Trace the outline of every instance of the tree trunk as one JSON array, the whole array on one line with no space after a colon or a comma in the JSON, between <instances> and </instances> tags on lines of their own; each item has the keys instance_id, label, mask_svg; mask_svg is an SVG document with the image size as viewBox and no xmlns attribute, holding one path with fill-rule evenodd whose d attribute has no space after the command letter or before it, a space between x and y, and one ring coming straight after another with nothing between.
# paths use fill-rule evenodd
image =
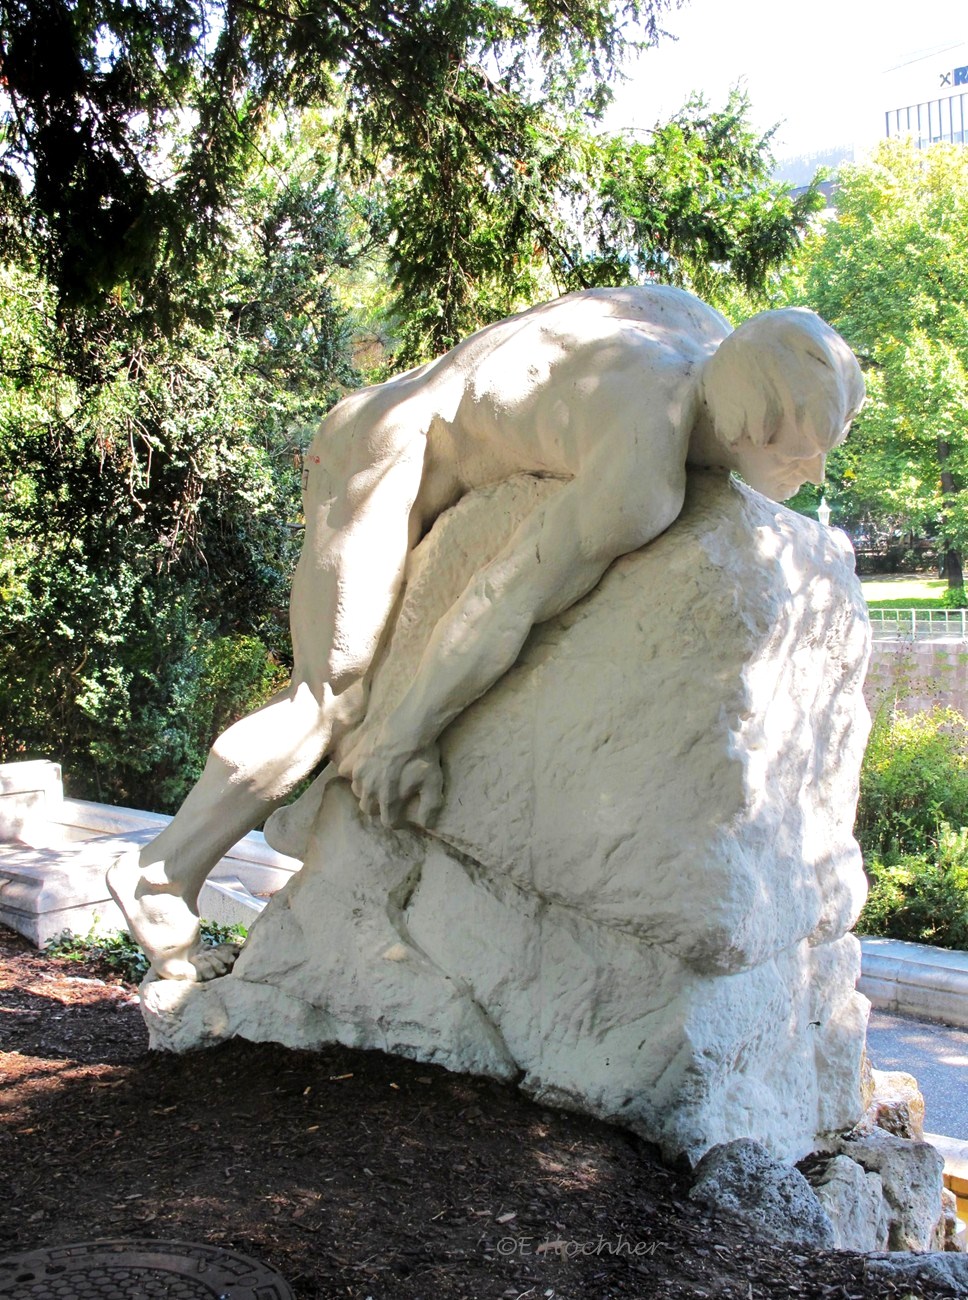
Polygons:
<instances>
[{"instance_id":1,"label":"tree trunk","mask_svg":"<svg viewBox=\"0 0 968 1300\"><path fill-rule=\"evenodd\" d=\"M959 588L964 586L963 566L960 551L952 549L944 550L940 576L947 578L949 589Z\"/></svg>"},{"instance_id":2,"label":"tree trunk","mask_svg":"<svg viewBox=\"0 0 968 1300\"><path fill-rule=\"evenodd\" d=\"M950 471L946 467L950 452L950 446L946 439L939 439L937 444L944 509L941 520L943 555L941 576L946 577L949 590L965 586L961 550L950 545L945 535L945 528L947 520L947 507L951 501L961 490Z\"/></svg>"}]
</instances>

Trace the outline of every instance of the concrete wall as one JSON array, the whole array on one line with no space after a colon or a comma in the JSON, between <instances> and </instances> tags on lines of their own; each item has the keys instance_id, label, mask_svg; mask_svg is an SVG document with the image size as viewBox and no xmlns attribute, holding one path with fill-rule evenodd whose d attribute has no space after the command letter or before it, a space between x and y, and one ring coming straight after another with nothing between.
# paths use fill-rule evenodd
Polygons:
<instances>
[{"instance_id":1,"label":"concrete wall","mask_svg":"<svg viewBox=\"0 0 968 1300\"><path fill-rule=\"evenodd\" d=\"M968 641L953 639L906 641L875 641L864 692L869 707L873 713L884 701L895 702L907 712L914 712L940 705L951 707L968 717Z\"/></svg>"}]
</instances>

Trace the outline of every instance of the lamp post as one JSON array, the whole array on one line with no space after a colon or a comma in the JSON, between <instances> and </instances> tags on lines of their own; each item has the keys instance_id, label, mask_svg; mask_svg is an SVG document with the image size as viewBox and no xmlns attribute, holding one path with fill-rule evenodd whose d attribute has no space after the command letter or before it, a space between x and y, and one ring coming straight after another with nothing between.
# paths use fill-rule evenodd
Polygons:
<instances>
[{"instance_id":1,"label":"lamp post","mask_svg":"<svg viewBox=\"0 0 968 1300\"><path fill-rule=\"evenodd\" d=\"M824 494L817 509L817 517L822 526L826 527L830 525L831 511Z\"/></svg>"}]
</instances>

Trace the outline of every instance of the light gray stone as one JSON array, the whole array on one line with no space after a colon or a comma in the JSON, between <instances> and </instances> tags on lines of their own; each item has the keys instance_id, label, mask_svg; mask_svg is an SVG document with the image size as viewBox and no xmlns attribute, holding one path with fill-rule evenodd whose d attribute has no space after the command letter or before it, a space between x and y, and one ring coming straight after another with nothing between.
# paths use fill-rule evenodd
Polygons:
<instances>
[{"instance_id":1,"label":"light gray stone","mask_svg":"<svg viewBox=\"0 0 968 1300\"><path fill-rule=\"evenodd\" d=\"M861 697L867 642L863 603L844 539L721 476L696 474L678 523L649 546L616 562L590 596L533 631L515 667L442 735L445 800L434 828L389 830L362 814L346 783L329 775L288 814L276 846L292 851L308 840L305 867L259 917L233 973L206 985L166 979L146 989L145 1007L154 1045L181 1050L233 1034L309 1047L333 1041L382 1049L468 1071L521 1080L530 1095L622 1122L674 1155L697 1159L712 1145L752 1134L781 1158L793 1161L815 1148L817 1134L851 1128L860 1117L860 1064L868 1004L854 992L860 950L848 930L864 896L864 879L851 825L867 721ZM368 717L387 715L412 675L437 616L555 484L523 477L469 496L442 518L413 555L393 636L375 673Z\"/></svg>"},{"instance_id":2,"label":"light gray stone","mask_svg":"<svg viewBox=\"0 0 968 1300\"><path fill-rule=\"evenodd\" d=\"M958 1207L956 1193L945 1186L942 1191L942 1210L944 1226L944 1238L942 1247L943 1251L959 1251L963 1249L962 1241L964 1234L964 1226L958 1215Z\"/></svg>"},{"instance_id":3,"label":"light gray stone","mask_svg":"<svg viewBox=\"0 0 968 1300\"><path fill-rule=\"evenodd\" d=\"M944 1162L939 1152L927 1142L903 1139L874 1126L871 1131L853 1135L839 1143L837 1149L868 1171L880 1175L889 1217L888 1248L893 1251L927 1251L939 1249L943 1245L944 1233L942 1197Z\"/></svg>"},{"instance_id":4,"label":"light gray stone","mask_svg":"<svg viewBox=\"0 0 968 1300\"><path fill-rule=\"evenodd\" d=\"M831 1159L818 1178L808 1177L816 1197L833 1225L835 1245L837 1249L869 1252L887 1249L889 1222L880 1174L868 1173L859 1164L842 1154Z\"/></svg>"},{"instance_id":5,"label":"light gray stone","mask_svg":"<svg viewBox=\"0 0 968 1300\"><path fill-rule=\"evenodd\" d=\"M125 919L110 897L105 881L105 853L101 846L78 845L59 849L37 849L25 844L0 844L0 921L18 932L40 948L66 930L83 936L92 931L109 932L125 928ZM114 853L122 846L114 845Z\"/></svg>"},{"instance_id":6,"label":"light gray stone","mask_svg":"<svg viewBox=\"0 0 968 1300\"><path fill-rule=\"evenodd\" d=\"M0 764L0 843L29 840L34 825L56 818L63 800L62 775L60 765L47 760L27 760Z\"/></svg>"},{"instance_id":7,"label":"light gray stone","mask_svg":"<svg viewBox=\"0 0 968 1300\"><path fill-rule=\"evenodd\" d=\"M865 1261L865 1276L868 1281L882 1286L888 1285L894 1288L913 1287L940 1287L955 1297L968 1296L968 1255L963 1253L933 1252L925 1254L891 1254L870 1256ZM898 1291L889 1294L902 1294Z\"/></svg>"},{"instance_id":8,"label":"light gray stone","mask_svg":"<svg viewBox=\"0 0 968 1300\"><path fill-rule=\"evenodd\" d=\"M689 1194L690 1199L718 1212L726 1212L755 1224L762 1233L776 1240L829 1249L838 1244L836 1228L806 1179L800 1172L777 1161L756 1141L742 1139L712 1148L698 1164Z\"/></svg>"},{"instance_id":9,"label":"light gray stone","mask_svg":"<svg viewBox=\"0 0 968 1300\"><path fill-rule=\"evenodd\" d=\"M874 1091L868 1114L876 1126L898 1137L923 1141L925 1105L923 1096L914 1077L907 1073L899 1071L880 1071L873 1068L872 1075Z\"/></svg>"}]
</instances>

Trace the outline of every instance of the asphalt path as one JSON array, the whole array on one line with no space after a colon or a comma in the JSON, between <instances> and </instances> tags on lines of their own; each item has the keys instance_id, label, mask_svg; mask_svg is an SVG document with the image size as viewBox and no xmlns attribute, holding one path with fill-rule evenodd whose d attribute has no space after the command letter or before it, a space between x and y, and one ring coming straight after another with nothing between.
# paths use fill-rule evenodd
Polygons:
<instances>
[{"instance_id":1,"label":"asphalt path","mask_svg":"<svg viewBox=\"0 0 968 1300\"><path fill-rule=\"evenodd\" d=\"M925 1130L968 1142L968 1030L871 1009L867 1039L869 1056L873 1067L880 1070L903 1070L916 1078L925 1100Z\"/></svg>"}]
</instances>

